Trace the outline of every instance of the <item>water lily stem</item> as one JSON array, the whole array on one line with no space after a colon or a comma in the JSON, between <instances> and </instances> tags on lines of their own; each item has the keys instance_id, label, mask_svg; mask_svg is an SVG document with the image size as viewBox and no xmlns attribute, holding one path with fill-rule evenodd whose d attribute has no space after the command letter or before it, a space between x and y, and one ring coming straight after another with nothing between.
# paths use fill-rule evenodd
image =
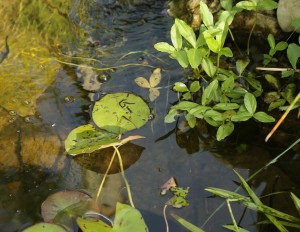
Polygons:
<instances>
[{"instance_id":1,"label":"water lily stem","mask_svg":"<svg viewBox=\"0 0 300 232\"><path fill-rule=\"evenodd\" d=\"M121 155L118 149L118 147L114 146L113 147L115 150L118 156L120 165L121 173L127 189L128 195L129 200L131 207L135 208L132 198L131 191L130 192L130 187L127 180L125 176L123 164Z\"/></svg>"},{"instance_id":2,"label":"water lily stem","mask_svg":"<svg viewBox=\"0 0 300 232\"><path fill-rule=\"evenodd\" d=\"M166 214L166 210L168 205L166 203L163 210L163 213L166 226L166 232L169 232L169 227L167 218Z\"/></svg>"}]
</instances>

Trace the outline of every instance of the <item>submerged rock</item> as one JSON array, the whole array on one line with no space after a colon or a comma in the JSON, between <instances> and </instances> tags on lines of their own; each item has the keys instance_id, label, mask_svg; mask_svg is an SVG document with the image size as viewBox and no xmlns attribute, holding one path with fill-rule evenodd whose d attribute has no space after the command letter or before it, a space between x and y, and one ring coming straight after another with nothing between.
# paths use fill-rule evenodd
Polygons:
<instances>
[{"instance_id":1,"label":"submerged rock","mask_svg":"<svg viewBox=\"0 0 300 232\"><path fill-rule=\"evenodd\" d=\"M294 20L299 19L300 19L300 1L298 0L279 0L277 12L277 17L279 25L282 30L286 32L290 32L295 30L296 32L300 33L300 24L297 29L291 25Z\"/></svg>"}]
</instances>

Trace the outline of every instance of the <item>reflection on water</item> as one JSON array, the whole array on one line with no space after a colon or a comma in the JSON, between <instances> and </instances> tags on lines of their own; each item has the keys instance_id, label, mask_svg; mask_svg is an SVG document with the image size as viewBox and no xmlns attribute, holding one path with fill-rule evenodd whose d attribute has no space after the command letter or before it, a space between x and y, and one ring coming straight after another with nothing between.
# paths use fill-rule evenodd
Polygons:
<instances>
[{"instance_id":1,"label":"reflection on water","mask_svg":"<svg viewBox=\"0 0 300 232\"><path fill-rule=\"evenodd\" d=\"M183 80L184 75L181 69L167 57L154 51L153 46L155 42L168 40L169 30L173 20L165 14L166 1L127 1L125 5L118 1L95 1L13 0L0 2L0 12L3 18L0 24L0 52L6 52L5 37L8 36L9 52L0 65L1 94L0 103L0 178L1 197L0 222L2 231L15 231L23 225L41 221L40 205L51 193L66 189L86 188L94 195L102 178L103 170L95 171L102 168L86 160L78 162L65 154L64 147L64 139L73 128L90 122L90 106L106 92L133 91L149 102L149 93L135 84L134 79L139 76L150 77L154 67L162 67L161 95L156 101L149 103L155 118L144 127L129 134L144 135L146 139L138 140L124 157L129 156L126 174L132 189L134 203L143 213L151 231L164 231L164 222L162 216L162 208L167 199L159 195L159 187L173 175L182 187L190 186L189 207L174 212L200 226L220 204L220 199L209 199L203 188L211 186L231 190L237 188L232 181L237 179L230 168L237 168L246 176L254 172L282 149L274 140L271 148L262 143L263 129L252 125L241 128L232 139L224 143L217 143L211 135L213 129L201 124L193 130L185 130L183 126L174 129L175 125L165 125L163 121L170 103L175 102L177 97L168 87L176 81ZM266 194L272 191L290 190L299 191L299 178L295 178L299 161L298 151L293 151L286 159L267 170L254 180L252 185L257 188L258 193ZM126 191L118 173L112 174L106 184L100 204L106 209L109 215L113 214L115 201L126 201ZM231 222L227 209L223 208L205 227L205 231L220 231L221 225ZM256 222L256 215L247 212L241 223L246 226ZM172 231L179 232L185 230L178 226L170 218ZM268 201L278 206L282 199L275 197ZM235 214L242 215L242 209L236 209ZM98 162L108 162L101 155ZM248 226L249 231L256 231L255 226ZM77 64L79 66L69 65L65 63ZM294 134L299 135L297 129Z\"/></svg>"}]
</instances>

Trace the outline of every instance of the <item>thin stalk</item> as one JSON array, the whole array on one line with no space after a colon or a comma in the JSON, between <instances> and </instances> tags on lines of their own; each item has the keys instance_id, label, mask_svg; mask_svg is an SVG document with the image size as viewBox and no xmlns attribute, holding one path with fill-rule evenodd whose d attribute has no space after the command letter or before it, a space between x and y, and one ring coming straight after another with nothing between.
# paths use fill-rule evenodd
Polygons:
<instances>
[{"instance_id":1,"label":"thin stalk","mask_svg":"<svg viewBox=\"0 0 300 232\"><path fill-rule=\"evenodd\" d=\"M123 164L121 155L117 147L115 146L112 147L115 149L115 150L118 156L120 165L121 173L127 189L128 195L129 200L131 207L135 208L132 198L131 191L130 192L130 187L127 180L125 176Z\"/></svg>"},{"instance_id":2,"label":"thin stalk","mask_svg":"<svg viewBox=\"0 0 300 232\"><path fill-rule=\"evenodd\" d=\"M169 232L169 227L167 218L166 213L167 206L166 203L163 210L163 214L166 226L166 232Z\"/></svg>"},{"instance_id":3,"label":"thin stalk","mask_svg":"<svg viewBox=\"0 0 300 232\"><path fill-rule=\"evenodd\" d=\"M111 167L113 161L117 152L115 150L114 152L111 159L107 169L103 177L99 187L98 190L96 197L96 201L97 201L99 197L103 187L105 181L109 171Z\"/></svg>"},{"instance_id":4,"label":"thin stalk","mask_svg":"<svg viewBox=\"0 0 300 232\"><path fill-rule=\"evenodd\" d=\"M228 199L226 200L228 209L233 223L234 227L236 231L239 231L239 229L237 225L236 221L234 217L230 203L230 200Z\"/></svg>"},{"instance_id":5,"label":"thin stalk","mask_svg":"<svg viewBox=\"0 0 300 232\"><path fill-rule=\"evenodd\" d=\"M286 117L300 98L300 92L299 92L295 99L293 101L291 105L290 105L282 116L276 124L272 129L265 139L265 141L266 143L269 139L274 133L281 124Z\"/></svg>"},{"instance_id":6,"label":"thin stalk","mask_svg":"<svg viewBox=\"0 0 300 232\"><path fill-rule=\"evenodd\" d=\"M281 71L279 72L286 71L291 71L300 72L300 69L284 68L276 68L260 67L256 67L256 70L267 71L276 71L274 72Z\"/></svg>"},{"instance_id":7,"label":"thin stalk","mask_svg":"<svg viewBox=\"0 0 300 232\"><path fill-rule=\"evenodd\" d=\"M249 57L250 51L250 43L251 37L257 22L257 9L255 12L255 20L250 32L247 43L247 54Z\"/></svg>"}]
</instances>

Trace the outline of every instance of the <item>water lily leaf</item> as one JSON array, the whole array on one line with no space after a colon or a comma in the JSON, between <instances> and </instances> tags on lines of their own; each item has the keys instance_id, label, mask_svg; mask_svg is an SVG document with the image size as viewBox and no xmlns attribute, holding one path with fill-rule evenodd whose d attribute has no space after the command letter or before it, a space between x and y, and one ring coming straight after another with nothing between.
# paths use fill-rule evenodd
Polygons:
<instances>
[{"instance_id":1,"label":"water lily leaf","mask_svg":"<svg viewBox=\"0 0 300 232\"><path fill-rule=\"evenodd\" d=\"M65 148L69 155L76 155L84 153L91 153L97 150L106 145L113 143L120 142L120 139L118 139L116 134L110 133L104 130L95 129L94 125L89 124L81 126L80 126L72 130L65 141Z\"/></svg>"},{"instance_id":2,"label":"water lily leaf","mask_svg":"<svg viewBox=\"0 0 300 232\"><path fill-rule=\"evenodd\" d=\"M113 231L118 232L125 232L132 231L147 232L149 231L147 225L146 225L142 216L138 210L128 205L124 204L118 202L116 208L116 213L113 227Z\"/></svg>"},{"instance_id":3,"label":"water lily leaf","mask_svg":"<svg viewBox=\"0 0 300 232\"><path fill-rule=\"evenodd\" d=\"M72 218L82 215L87 211L91 210L95 211L99 211L98 207L96 202L92 200L90 196L85 193L77 191L62 191L53 194L48 197L42 204L41 209L43 218L45 222L59 222L68 226L72 226Z\"/></svg>"},{"instance_id":4,"label":"water lily leaf","mask_svg":"<svg viewBox=\"0 0 300 232\"><path fill-rule=\"evenodd\" d=\"M22 231L25 232L42 232L40 231L47 232L66 232L67 230L62 227L62 226L54 224L48 223L38 223Z\"/></svg>"},{"instance_id":5,"label":"water lily leaf","mask_svg":"<svg viewBox=\"0 0 300 232\"><path fill-rule=\"evenodd\" d=\"M135 129L139 128L146 124L150 115L150 109L146 102L140 97L136 95L129 93L120 92L120 93L107 94L95 103L92 113L92 117L96 125L100 128L107 131L112 133L119 134Z\"/></svg>"},{"instance_id":6,"label":"water lily leaf","mask_svg":"<svg viewBox=\"0 0 300 232\"><path fill-rule=\"evenodd\" d=\"M76 221L80 228L83 232L94 232L98 231L105 232L113 232L114 230L108 225L102 221L97 219L85 219L78 217Z\"/></svg>"}]
</instances>

